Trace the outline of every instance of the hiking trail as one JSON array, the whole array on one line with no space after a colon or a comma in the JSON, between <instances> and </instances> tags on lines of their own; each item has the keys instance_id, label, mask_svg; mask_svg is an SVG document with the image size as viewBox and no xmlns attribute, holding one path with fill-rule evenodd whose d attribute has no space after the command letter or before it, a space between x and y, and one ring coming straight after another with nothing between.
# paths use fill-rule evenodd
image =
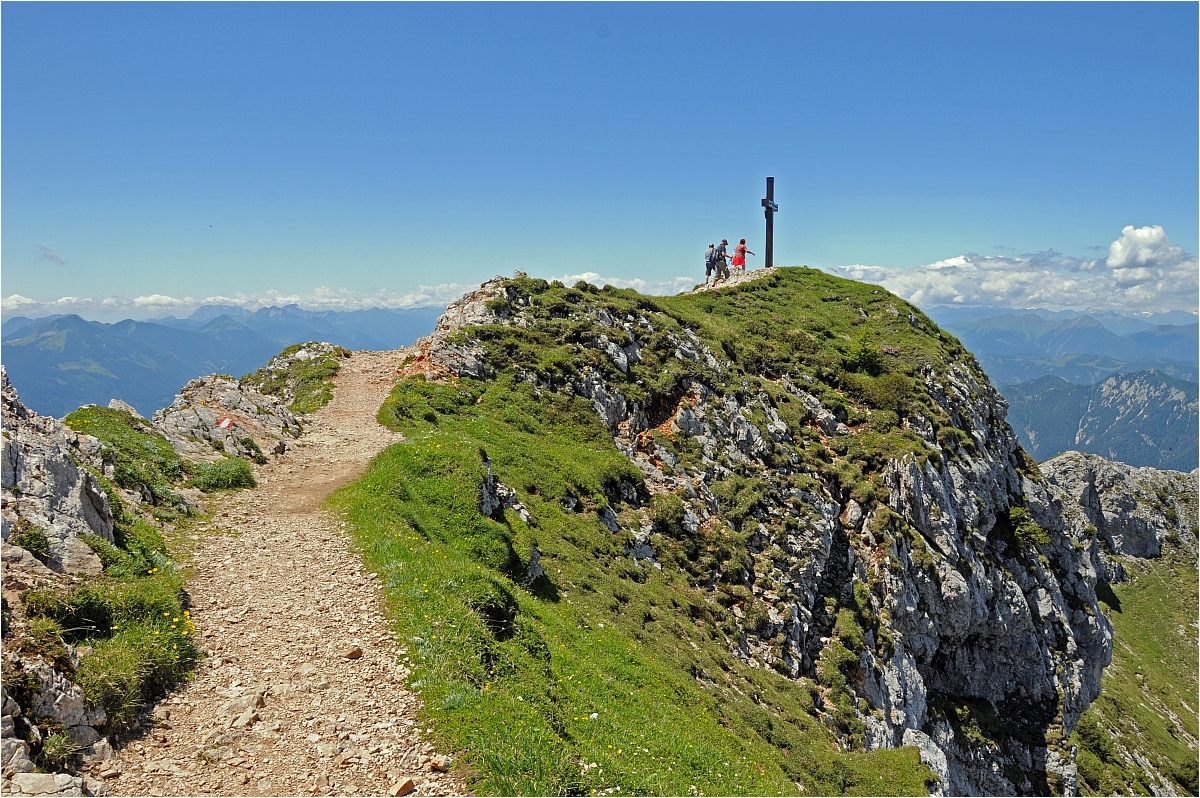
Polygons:
<instances>
[{"instance_id":1,"label":"hiking trail","mask_svg":"<svg viewBox=\"0 0 1200 798\"><path fill-rule=\"evenodd\" d=\"M154 729L122 746L115 765L103 774L113 793L128 795L403 795L409 778L415 795L464 794L462 777L430 768L445 764L417 726L420 697L406 688L401 645L394 638L382 612L383 587L352 550L345 524L321 506L326 495L359 476L376 453L402 437L377 424L375 414L393 385L394 375L410 349L356 353L342 362L331 403L307 417L298 448L256 469L257 488L215 497L209 507L211 517L197 526L187 592L201 648L211 655L198 666L196 677L157 704Z\"/></svg>"}]
</instances>

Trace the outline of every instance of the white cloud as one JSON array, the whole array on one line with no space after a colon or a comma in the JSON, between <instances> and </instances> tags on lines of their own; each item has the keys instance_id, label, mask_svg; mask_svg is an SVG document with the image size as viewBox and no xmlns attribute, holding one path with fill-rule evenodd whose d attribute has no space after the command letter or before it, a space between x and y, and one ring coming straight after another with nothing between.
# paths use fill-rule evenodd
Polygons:
<instances>
[{"instance_id":1,"label":"white cloud","mask_svg":"<svg viewBox=\"0 0 1200 798\"><path fill-rule=\"evenodd\" d=\"M1180 247L1172 243L1161 225L1156 225L1139 228L1130 225L1123 228L1121 237L1110 245L1106 266L1113 269L1122 269L1135 264L1139 266L1151 265L1174 265L1188 260L1190 256Z\"/></svg>"},{"instance_id":2,"label":"white cloud","mask_svg":"<svg viewBox=\"0 0 1200 798\"><path fill-rule=\"evenodd\" d=\"M107 320L116 320L130 317L143 319L167 314L184 317L203 305L213 304L237 306L252 312L263 307L296 304L305 309L348 311L373 308L402 309L422 307L442 307L474 287L453 283L432 286L420 286L406 294L383 290L373 293L318 287L309 292L286 292L275 290L259 293L237 293L232 296L188 297L179 298L161 294L153 294L129 298L114 296L96 299L69 296L53 300L37 300L14 293L0 300L0 311L6 317L21 315L36 317L55 314L78 314L88 318Z\"/></svg>"},{"instance_id":3,"label":"white cloud","mask_svg":"<svg viewBox=\"0 0 1200 798\"><path fill-rule=\"evenodd\" d=\"M195 301L191 298L177 299L169 296L157 294L146 296L141 296L137 297L132 300L134 307L145 308L186 308L195 306Z\"/></svg>"},{"instance_id":4,"label":"white cloud","mask_svg":"<svg viewBox=\"0 0 1200 798\"><path fill-rule=\"evenodd\" d=\"M0 300L0 308L4 313L17 312L23 308L40 305L38 301L18 294L14 294Z\"/></svg>"},{"instance_id":5,"label":"white cloud","mask_svg":"<svg viewBox=\"0 0 1200 798\"><path fill-rule=\"evenodd\" d=\"M1126 226L1120 238L1111 244L1107 260L1083 260L1064 256L1052 250L1015 257L986 256L970 253L910 269L857 265L832 270L845 277L881 285L917 305L986 305L1019 308L1042 307L1049 309L1103 309L1156 312L1174 310L1196 311L1200 261L1171 242L1161 226L1137 228Z\"/></svg>"}]
</instances>

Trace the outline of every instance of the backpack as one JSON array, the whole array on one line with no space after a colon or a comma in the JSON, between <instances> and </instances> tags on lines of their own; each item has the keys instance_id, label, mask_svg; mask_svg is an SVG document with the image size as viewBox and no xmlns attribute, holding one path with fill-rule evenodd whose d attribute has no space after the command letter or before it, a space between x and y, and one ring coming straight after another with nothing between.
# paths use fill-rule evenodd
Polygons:
<instances>
[{"instance_id":1,"label":"backpack","mask_svg":"<svg viewBox=\"0 0 1200 798\"><path fill-rule=\"evenodd\" d=\"M711 266L715 261L715 248L709 248L705 254L705 262L706 266Z\"/></svg>"}]
</instances>

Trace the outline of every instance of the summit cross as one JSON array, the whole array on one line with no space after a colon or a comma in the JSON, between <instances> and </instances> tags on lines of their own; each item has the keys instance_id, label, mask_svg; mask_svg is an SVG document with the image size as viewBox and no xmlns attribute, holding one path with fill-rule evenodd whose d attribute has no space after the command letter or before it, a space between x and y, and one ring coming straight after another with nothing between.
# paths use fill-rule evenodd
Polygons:
<instances>
[{"instance_id":1,"label":"summit cross","mask_svg":"<svg viewBox=\"0 0 1200 798\"><path fill-rule=\"evenodd\" d=\"M765 209L766 227L765 254L765 268L773 268L773 214L778 211L778 206L774 201L774 177L766 177L766 197L760 202Z\"/></svg>"}]
</instances>

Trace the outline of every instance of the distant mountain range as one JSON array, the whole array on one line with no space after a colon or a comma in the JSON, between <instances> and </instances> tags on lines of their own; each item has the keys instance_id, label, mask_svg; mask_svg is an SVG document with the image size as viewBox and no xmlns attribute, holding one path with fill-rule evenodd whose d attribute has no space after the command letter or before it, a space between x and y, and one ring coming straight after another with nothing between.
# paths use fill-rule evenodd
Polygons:
<instances>
[{"instance_id":1,"label":"distant mountain range","mask_svg":"<svg viewBox=\"0 0 1200 798\"><path fill-rule=\"evenodd\" d=\"M1091 315L1051 319L1036 313L1010 313L1001 315L945 322L945 328L957 336L976 357L991 379L998 384L1016 384L1052 374L1074 383L1090 384L1118 372L1132 373L1153 369L1184 380L1197 380L1199 339L1197 324L1162 324L1129 331L1119 335Z\"/></svg>"},{"instance_id":2,"label":"distant mountain range","mask_svg":"<svg viewBox=\"0 0 1200 798\"><path fill-rule=\"evenodd\" d=\"M1188 472L1197 467L1200 408L1197 383L1179 380L1154 370L1132 374L1115 374L1094 385L1077 385L1055 376L1044 376L1029 382L999 388L1010 404L1008 419L1026 450L1040 462L1072 449L1133 465Z\"/></svg>"},{"instance_id":3,"label":"distant mountain range","mask_svg":"<svg viewBox=\"0 0 1200 798\"><path fill-rule=\"evenodd\" d=\"M184 320L168 317L145 322L127 320L113 324L87 321L75 315L49 317L35 320L19 317L6 320L0 330L4 360L10 379L27 405L41 413L60 417L86 403L106 404L112 398L124 399L145 415L170 404L179 388L194 377L216 372L239 376L260 367L287 345L312 340L321 340L355 349L390 349L410 344L417 338L432 331L442 308L423 308L407 310L309 311L293 305L260 309L251 313L235 307L204 306Z\"/></svg>"}]
</instances>

